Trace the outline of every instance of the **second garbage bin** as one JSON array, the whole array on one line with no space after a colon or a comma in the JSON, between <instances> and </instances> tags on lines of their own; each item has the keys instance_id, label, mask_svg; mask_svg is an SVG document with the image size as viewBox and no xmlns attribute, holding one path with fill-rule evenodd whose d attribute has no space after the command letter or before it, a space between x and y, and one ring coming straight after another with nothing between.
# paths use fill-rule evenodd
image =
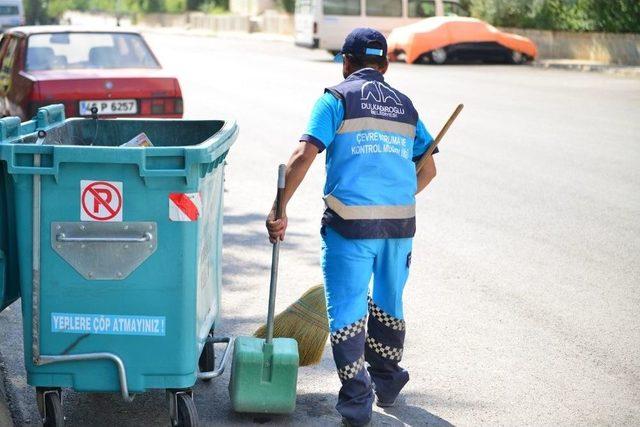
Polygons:
<instances>
[{"instance_id":1,"label":"second garbage bin","mask_svg":"<svg viewBox=\"0 0 640 427\"><path fill-rule=\"evenodd\" d=\"M9 225L14 223L12 215L14 211L9 208L9 201L11 197L10 191L11 187L7 181L6 166L3 162L0 162L0 311L19 298L20 292L19 284L18 280L15 227Z\"/></svg>"},{"instance_id":2,"label":"second garbage bin","mask_svg":"<svg viewBox=\"0 0 640 427\"><path fill-rule=\"evenodd\" d=\"M197 420L191 389L197 378L210 379L222 373L231 338L214 339L212 332L219 314L220 300L224 160L239 130L233 121L64 119L62 105L40 109L35 120L21 124L13 118L1 119L0 160L5 161L4 179L11 188L8 210L14 210L24 322L25 363L28 383L37 387L38 405L44 420L53 425L61 419L60 388L66 387L88 392L120 392L126 400L134 394L152 389L166 389L173 425L194 425ZM140 148L119 146L144 131L154 147ZM213 341L227 343L221 367L213 367Z\"/></svg>"}]
</instances>

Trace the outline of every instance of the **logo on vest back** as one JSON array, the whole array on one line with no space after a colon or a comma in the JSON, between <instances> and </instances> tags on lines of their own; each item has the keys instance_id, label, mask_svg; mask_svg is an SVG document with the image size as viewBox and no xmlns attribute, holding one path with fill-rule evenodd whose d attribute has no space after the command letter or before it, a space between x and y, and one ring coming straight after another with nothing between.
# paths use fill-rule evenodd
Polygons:
<instances>
[{"instance_id":1,"label":"logo on vest back","mask_svg":"<svg viewBox=\"0 0 640 427\"><path fill-rule=\"evenodd\" d=\"M388 86L381 82L373 81L368 81L363 84L361 88L361 109L368 110L374 115L395 118L405 113L402 102L396 92Z\"/></svg>"},{"instance_id":2,"label":"logo on vest back","mask_svg":"<svg viewBox=\"0 0 640 427\"><path fill-rule=\"evenodd\" d=\"M390 100L394 102L397 106L402 106L402 103L397 94L391 88L380 82L374 81L370 81L364 83L361 89L361 101L367 101L371 99L377 102L387 103Z\"/></svg>"}]
</instances>

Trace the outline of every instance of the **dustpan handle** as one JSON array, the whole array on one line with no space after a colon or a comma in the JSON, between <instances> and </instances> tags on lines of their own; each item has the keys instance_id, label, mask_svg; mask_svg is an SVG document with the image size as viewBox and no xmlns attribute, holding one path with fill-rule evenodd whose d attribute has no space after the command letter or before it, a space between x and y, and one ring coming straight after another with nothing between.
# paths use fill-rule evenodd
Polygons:
<instances>
[{"instance_id":1,"label":"dustpan handle","mask_svg":"<svg viewBox=\"0 0 640 427\"><path fill-rule=\"evenodd\" d=\"M275 307L277 284L280 240L276 238L276 241L273 245L270 283L269 300L267 326L266 343L271 345L273 338ZM285 179L286 165L280 164L278 170L278 187L276 201L276 219L282 218L284 206L284 197Z\"/></svg>"}]
</instances>

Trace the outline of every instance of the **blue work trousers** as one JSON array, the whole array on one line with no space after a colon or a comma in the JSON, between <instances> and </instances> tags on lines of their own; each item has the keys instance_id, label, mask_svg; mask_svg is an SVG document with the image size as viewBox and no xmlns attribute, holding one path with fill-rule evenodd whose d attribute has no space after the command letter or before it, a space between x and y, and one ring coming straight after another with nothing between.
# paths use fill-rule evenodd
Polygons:
<instances>
[{"instance_id":1,"label":"blue work trousers","mask_svg":"<svg viewBox=\"0 0 640 427\"><path fill-rule=\"evenodd\" d=\"M408 372L399 366L404 346L405 328L402 299L403 291L408 276L411 259L412 239L346 239L329 226L323 226L321 231L322 237L322 265L325 284L332 350L339 377L342 383L336 408L344 418L353 425L365 424L370 420L375 392L379 400L389 402L394 400L409 379ZM373 275L373 285L370 291L370 283Z\"/></svg>"}]
</instances>

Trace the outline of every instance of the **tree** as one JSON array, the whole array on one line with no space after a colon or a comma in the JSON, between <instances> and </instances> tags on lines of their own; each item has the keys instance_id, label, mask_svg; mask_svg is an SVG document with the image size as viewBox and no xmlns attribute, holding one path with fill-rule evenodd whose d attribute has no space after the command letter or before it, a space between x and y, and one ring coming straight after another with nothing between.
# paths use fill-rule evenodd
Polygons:
<instances>
[{"instance_id":1,"label":"tree","mask_svg":"<svg viewBox=\"0 0 640 427\"><path fill-rule=\"evenodd\" d=\"M282 9L289 13L294 13L295 9L295 0L279 0L280 5Z\"/></svg>"},{"instance_id":2,"label":"tree","mask_svg":"<svg viewBox=\"0 0 640 427\"><path fill-rule=\"evenodd\" d=\"M600 31L625 32L631 32L640 33L640 1L636 0L584 0L582 1L588 9L590 17L593 20L594 28Z\"/></svg>"},{"instance_id":3,"label":"tree","mask_svg":"<svg viewBox=\"0 0 640 427\"><path fill-rule=\"evenodd\" d=\"M143 7L146 12L155 13L164 11L164 5L162 0L146 0Z\"/></svg>"},{"instance_id":4,"label":"tree","mask_svg":"<svg viewBox=\"0 0 640 427\"><path fill-rule=\"evenodd\" d=\"M24 2L25 10L25 14L26 22L31 25L36 24L43 23L43 15L44 9L41 0L27 0Z\"/></svg>"},{"instance_id":5,"label":"tree","mask_svg":"<svg viewBox=\"0 0 640 427\"><path fill-rule=\"evenodd\" d=\"M640 0L465 0L469 5L471 14L497 26L577 31L636 32L640 32Z\"/></svg>"},{"instance_id":6,"label":"tree","mask_svg":"<svg viewBox=\"0 0 640 427\"><path fill-rule=\"evenodd\" d=\"M199 10L201 5L203 4L203 0L187 0L186 5L187 10L188 10L192 11Z\"/></svg>"}]
</instances>

